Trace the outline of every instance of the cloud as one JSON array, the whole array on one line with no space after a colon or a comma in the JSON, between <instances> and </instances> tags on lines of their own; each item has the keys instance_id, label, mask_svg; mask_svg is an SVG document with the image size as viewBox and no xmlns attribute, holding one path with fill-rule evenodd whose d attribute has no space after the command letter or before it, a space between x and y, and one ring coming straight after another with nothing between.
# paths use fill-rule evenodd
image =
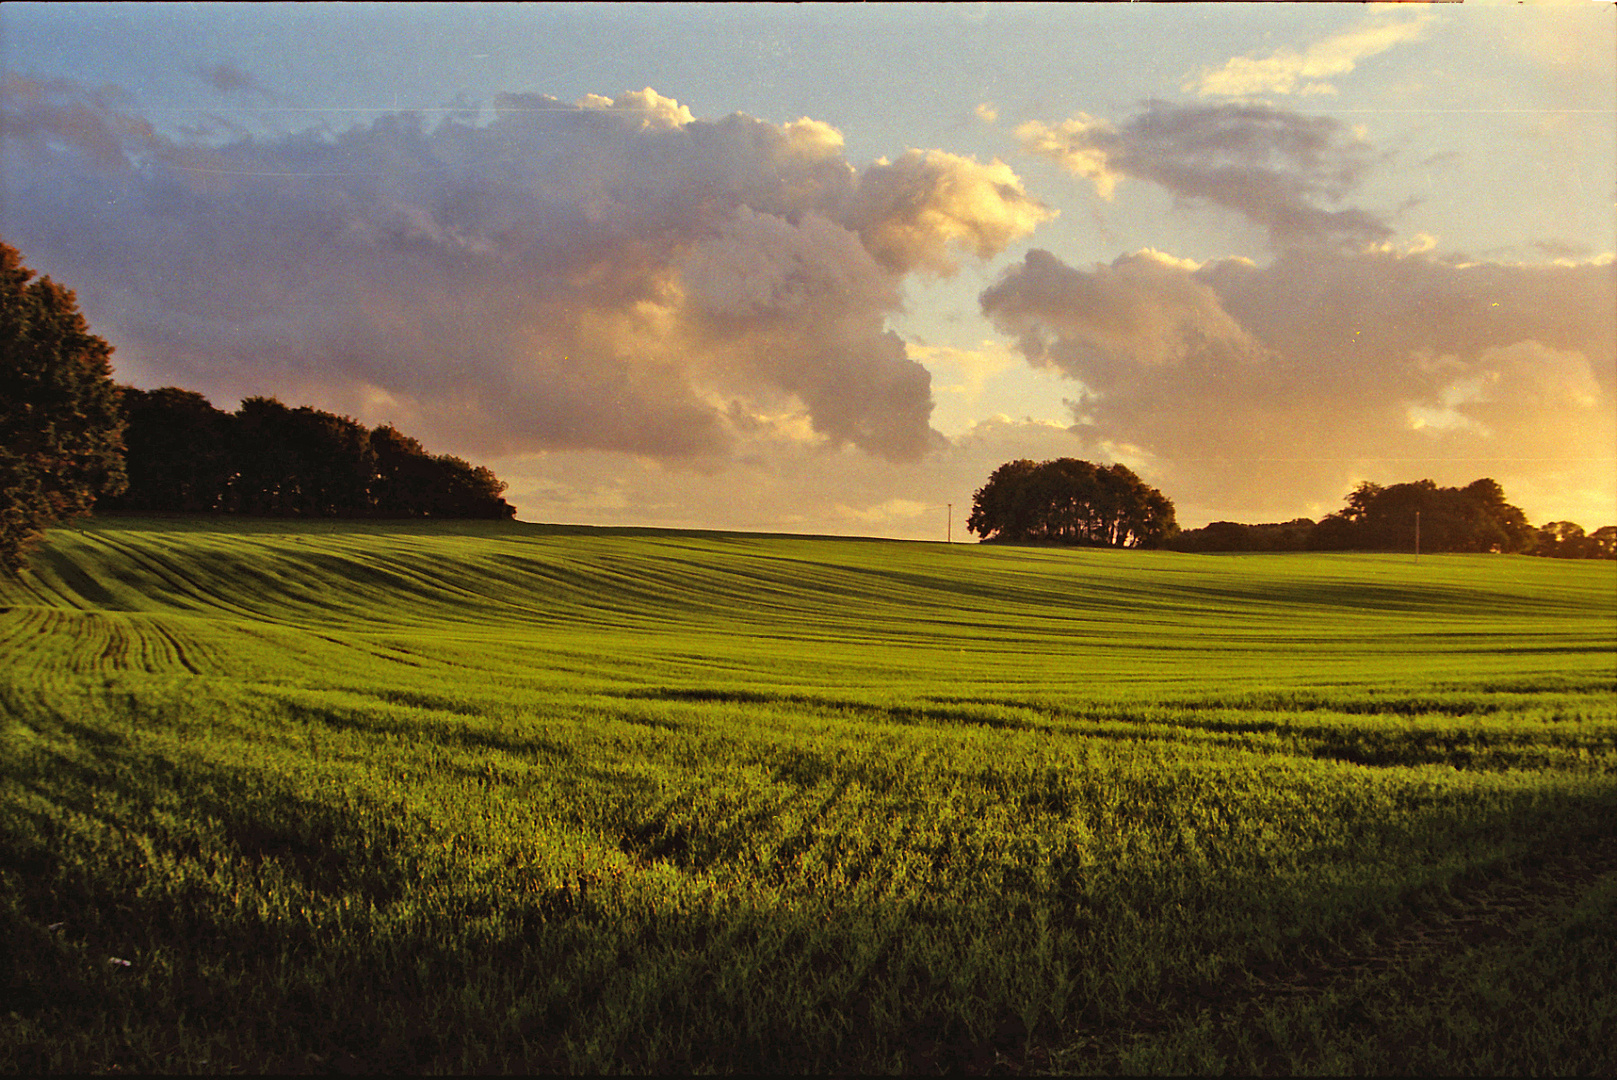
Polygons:
<instances>
[{"instance_id":1,"label":"cloud","mask_svg":"<svg viewBox=\"0 0 1617 1080\"><path fill-rule=\"evenodd\" d=\"M1031 364L1053 366L1075 376L1080 368L1105 381L1139 370L1197 363L1219 364L1259 351L1259 346L1224 309L1213 290L1194 276L1195 266L1148 249L1084 271L1072 269L1048 252L1034 249L1010 277L983 293L983 306L1000 327L1019 331L1019 348Z\"/></svg>"},{"instance_id":2,"label":"cloud","mask_svg":"<svg viewBox=\"0 0 1617 1080\"><path fill-rule=\"evenodd\" d=\"M1110 200L1123 178L1153 181L1181 198L1204 201L1232 210L1268 231L1272 243L1279 248L1325 244L1366 244L1391 236L1392 229L1375 216L1356 208L1331 210L1320 204L1340 202L1357 184L1372 159L1368 146L1334 119L1252 104L1184 105L1153 101L1121 126L1080 113L1056 126L1030 120L1015 130L1024 152L1050 160L1093 183L1099 196Z\"/></svg>"},{"instance_id":3,"label":"cloud","mask_svg":"<svg viewBox=\"0 0 1617 1080\"><path fill-rule=\"evenodd\" d=\"M1081 388L1070 408L1090 445L1134 446L1170 491L1193 491L1215 513L1293 513L1301 501L1330 511L1358 478L1395 482L1427 475L1450 484L1489 474L1507 485L1543 493L1555 477L1576 477L1576 487L1617 492L1617 271L1608 263L1537 265L1451 262L1424 250L1290 251L1264 267L1240 258L1195 265L1144 251L1082 269L1036 249L981 295L982 309L1002 332L1013 335L1028 363L1058 370Z\"/></svg>"},{"instance_id":4,"label":"cloud","mask_svg":"<svg viewBox=\"0 0 1617 1080\"><path fill-rule=\"evenodd\" d=\"M1012 342L986 338L967 348L910 341L910 353L932 372L935 407L932 424L947 437L956 437L972 429L985 415L1011 411L1023 419L1059 422L1064 427L1071 424L1062 402L1063 391L1070 392L1057 374L1040 372L1030 368Z\"/></svg>"},{"instance_id":5,"label":"cloud","mask_svg":"<svg viewBox=\"0 0 1617 1080\"><path fill-rule=\"evenodd\" d=\"M865 245L889 268L901 272L919 268L944 276L957 270L955 254L959 250L987 259L1053 216L1056 212L1027 196L1011 167L997 160L986 165L938 150L910 150L894 162L880 160L860 174L852 211Z\"/></svg>"},{"instance_id":6,"label":"cloud","mask_svg":"<svg viewBox=\"0 0 1617 1080\"><path fill-rule=\"evenodd\" d=\"M1123 173L1114 170L1112 162L1122 147L1118 129L1108 121L1081 112L1053 127L1038 121L1028 121L1016 128L1015 133L1024 152L1054 161L1073 174L1091 180L1101 198L1111 200Z\"/></svg>"},{"instance_id":7,"label":"cloud","mask_svg":"<svg viewBox=\"0 0 1617 1080\"><path fill-rule=\"evenodd\" d=\"M1556 239L1546 239L1533 242L1532 247L1550 259L1578 260L1586 258L1593 252L1587 244Z\"/></svg>"},{"instance_id":8,"label":"cloud","mask_svg":"<svg viewBox=\"0 0 1617 1080\"><path fill-rule=\"evenodd\" d=\"M398 423L422 437L481 455L549 450L610 450L720 467L757 428L892 459L913 460L935 445L929 373L886 326L908 274L949 275L961 258L989 258L1051 216L1004 163L921 150L856 168L832 125L807 118L776 126L738 113L710 121L651 89L566 103L537 94L499 97L487 122L453 113L432 124L413 114L389 114L344 130L239 138L222 146L160 137L112 93L11 77L5 96L7 234L34 262L75 286L96 328L115 342L121 376L193 386L226 403L246 393L273 393Z\"/></svg>"},{"instance_id":9,"label":"cloud","mask_svg":"<svg viewBox=\"0 0 1617 1080\"><path fill-rule=\"evenodd\" d=\"M990 102L982 102L977 105L974 111L976 116L986 123L991 124L997 121L999 115L997 106Z\"/></svg>"},{"instance_id":10,"label":"cloud","mask_svg":"<svg viewBox=\"0 0 1617 1080\"><path fill-rule=\"evenodd\" d=\"M1234 57L1218 69L1205 68L1183 82L1182 90L1202 96L1249 97L1266 94L1335 94L1335 86L1325 80L1351 73L1360 62L1396 46L1421 39L1435 18L1425 14L1407 19L1401 16L1372 16L1359 26L1315 43L1300 52L1283 48L1259 59L1249 56Z\"/></svg>"},{"instance_id":11,"label":"cloud","mask_svg":"<svg viewBox=\"0 0 1617 1080\"><path fill-rule=\"evenodd\" d=\"M985 340L974 350L941 345L911 344L910 351L933 371L947 371L956 381L948 385L935 387L936 392L961 394L975 403L991 378L1020 366L1020 357L1004 344L993 340Z\"/></svg>"},{"instance_id":12,"label":"cloud","mask_svg":"<svg viewBox=\"0 0 1617 1080\"><path fill-rule=\"evenodd\" d=\"M0 137L6 141L74 154L91 167L117 171L129 167L129 155L151 150L162 143L151 123L124 111L132 100L126 92L111 86L92 88L69 80L28 78L16 75L6 75L0 97L5 106L0 115Z\"/></svg>"},{"instance_id":13,"label":"cloud","mask_svg":"<svg viewBox=\"0 0 1617 1080\"><path fill-rule=\"evenodd\" d=\"M269 90L254 78L230 61L221 61L211 65L200 65L193 72L196 78L220 94L273 101L285 100L280 96Z\"/></svg>"},{"instance_id":14,"label":"cloud","mask_svg":"<svg viewBox=\"0 0 1617 1080\"><path fill-rule=\"evenodd\" d=\"M668 527L877 536L944 541L952 505L952 535L956 543L972 539L964 530L973 493L1002 462L1022 457L1045 459L1088 452L1085 443L1065 425L994 418L983 419L915 462L870 457L851 448L807 443L768 429L743 435L734 460L724 472L703 472L645 458L612 453L556 452L509 457L492 462L499 475L512 483L508 497L518 505L525 520L631 526L652 523Z\"/></svg>"}]
</instances>

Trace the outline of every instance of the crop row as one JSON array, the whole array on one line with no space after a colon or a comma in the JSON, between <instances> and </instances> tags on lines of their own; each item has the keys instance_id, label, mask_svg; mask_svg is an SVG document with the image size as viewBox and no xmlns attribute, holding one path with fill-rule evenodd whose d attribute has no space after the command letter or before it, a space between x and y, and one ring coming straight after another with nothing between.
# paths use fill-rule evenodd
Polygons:
<instances>
[{"instance_id":1,"label":"crop row","mask_svg":"<svg viewBox=\"0 0 1617 1080\"><path fill-rule=\"evenodd\" d=\"M1178 1010L1190 985L1241 985L1252 973L1342 948L1476 876L1609 835L1617 806L1617 707L1603 569L1483 559L1432 560L1431 581L1387 560L1303 556L1245 560L965 551L861 543L526 534L518 527L294 530L250 523L210 532L173 525L106 527L54 541L46 571L0 598L0 953L8 958L0 1069L419 1069L884 1071L1047 1062L1117 1068L1081 1052L1098 1030L1116 1043L1145 1016ZM1361 611L1324 585L1377 573L1410 603ZM961 625L962 612L986 612L1003 584L1007 640ZM1159 590L1134 621L1117 599ZM1602 1068L1602 1057L1549 1058L1558 1069Z\"/></svg>"}]
</instances>

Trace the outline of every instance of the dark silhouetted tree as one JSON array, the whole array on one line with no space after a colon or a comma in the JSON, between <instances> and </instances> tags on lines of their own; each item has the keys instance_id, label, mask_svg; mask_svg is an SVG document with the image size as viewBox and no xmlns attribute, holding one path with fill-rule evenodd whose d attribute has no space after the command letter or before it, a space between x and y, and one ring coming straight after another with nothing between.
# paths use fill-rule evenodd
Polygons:
<instances>
[{"instance_id":1,"label":"dark silhouetted tree","mask_svg":"<svg viewBox=\"0 0 1617 1080\"><path fill-rule=\"evenodd\" d=\"M371 508L371 485L376 473L375 460L367 428L352 418L306 407L293 410L302 474L302 501L297 511L300 515L351 517L366 514Z\"/></svg>"},{"instance_id":2,"label":"dark silhouetted tree","mask_svg":"<svg viewBox=\"0 0 1617 1080\"><path fill-rule=\"evenodd\" d=\"M254 515L345 518L369 516L509 519L516 510L500 496L507 486L488 469L449 455L430 455L420 443L387 424L370 431L353 419L308 407L291 408L272 397L248 397L234 415L217 410L200 394L175 388L146 391L124 387L122 402L128 418L130 489L107 507L124 512L236 512Z\"/></svg>"},{"instance_id":3,"label":"dark silhouetted tree","mask_svg":"<svg viewBox=\"0 0 1617 1080\"><path fill-rule=\"evenodd\" d=\"M375 457L377 478L374 486L375 512L383 516L427 516L431 517L505 519L514 517L515 509L501 497L507 485L490 470L450 455L430 456L420 443L387 424L373 430L369 438Z\"/></svg>"},{"instance_id":4,"label":"dark silhouetted tree","mask_svg":"<svg viewBox=\"0 0 1617 1080\"><path fill-rule=\"evenodd\" d=\"M450 455L438 455L433 460L443 479L442 486L444 500L433 516L472 518L503 519L514 517L516 510L501 497L507 485L485 466L474 466L460 458Z\"/></svg>"},{"instance_id":5,"label":"dark silhouetted tree","mask_svg":"<svg viewBox=\"0 0 1617 1080\"><path fill-rule=\"evenodd\" d=\"M1583 527L1573 522L1559 521L1546 524L1537 531L1533 550L1535 554L1557 558L1586 558L1591 545Z\"/></svg>"},{"instance_id":6,"label":"dark silhouetted tree","mask_svg":"<svg viewBox=\"0 0 1617 1080\"><path fill-rule=\"evenodd\" d=\"M231 447L231 415L212 406L202 394L172 387L146 391L122 386L123 407L128 423L125 435L128 488L121 496L107 501L107 508L122 511L213 512L222 508L234 471Z\"/></svg>"},{"instance_id":7,"label":"dark silhouetted tree","mask_svg":"<svg viewBox=\"0 0 1617 1080\"><path fill-rule=\"evenodd\" d=\"M0 568L15 574L25 564L27 552L51 525L90 512L99 496L117 494L125 485L122 438L123 418L109 362L112 347L89 331L72 291L44 276L36 280L15 248L0 242Z\"/></svg>"},{"instance_id":8,"label":"dark silhouetted tree","mask_svg":"<svg viewBox=\"0 0 1617 1080\"><path fill-rule=\"evenodd\" d=\"M372 489L374 512L381 516L393 517L419 516L424 494L430 491L434 477L430 456L421 444L389 424L384 424L372 430L369 437L376 465L376 477Z\"/></svg>"},{"instance_id":9,"label":"dark silhouetted tree","mask_svg":"<svg viewBox=\"0 0 1617 1080\"><path fill-rule=\"evenodd\" d=\"M984 538L1020 538L1029 535L1033 527L1034 514L1031 480L1040 466L1030 459L1018 459L999 466L990 476L985 485L974 494L973 506L966 528Z\"/></svg>"},{"instance_id":10,"label":"dark silhouetted tree","mask_svg":"<svg viewBox=\"0 0 1617 1080\"><path fill-rule=\"evenodd\" d=\"M1077 459L1066 458L1037 463L1025 459L1002 464L976 494L966 528L987 540L1027 541L1079 545L1130 547L1159 545L1176 531L1173 503L1120 463L1105 468Z\"/></svg>"},{"instance_id":11,"label":"dark silhouetted tree","mask_svg":"<svg viewBox=\"0 0 1617 1080\"><path fill-rule=\"evenodd\" d=\"M1522 510L1507 503L1501 486L1486 477L1463 488L1439 487L1430 479L1386 486L1364 481L1347 496L1345 509L1322 520L1310 536L1309 546L1318 550L1414 550L1418 515L1422 552L1508 552L1525 550L1532 542L1533 533Z\"/></svg>"},{"instance_id":12,"label":"dark silhouetted tree","mask_svg":"<svg viewBox=\"0 0 1617 1080\"><path fill-rule=\"evenodd\" d=\"M1226 521L1215 521L1202 528L1182 531L1164 545L1174 550L1189 552L1249 552L1300 551L1308 549L1316 524L1312 519L1301 518L1282 523L1244 524Z\"/></svg>"},{"instance_id":13,"label":"dark silhouetted tree","mask_svg":"<svg viewBox=\"0 0 1617 1080\"><path fill-rule=\"evenodd\" d=\"M1510 552L1524 551L1530 547L1534 536L1534 531L1522 510L1508 503L1501 485L1490 478L1481 478L1461 489L1473 510L1469 511L1471 546L1466 550Z\"/></svg>"},{"instance_id":14,"label":"dark silhouetted tree","mask_svg":"<svg viewBox=\"0 0 1617 1080\"><path fill-rule=\"evenodd\" d=\"M354 420L307 407L289 408L274 398L254 397L243 400L232 427L232 456L236 465L231 507L245 513L275 516L361 516L370 510L370 487L376 468L368 430Z\"/></svg>"}]
</instances>

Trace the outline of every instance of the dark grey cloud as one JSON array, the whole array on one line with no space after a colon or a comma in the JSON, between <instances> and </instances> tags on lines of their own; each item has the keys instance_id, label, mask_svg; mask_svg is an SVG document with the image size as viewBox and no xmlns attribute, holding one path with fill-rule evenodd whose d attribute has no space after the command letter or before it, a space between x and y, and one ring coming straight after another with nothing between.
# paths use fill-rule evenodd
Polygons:
<instances>
[{"instance_id":1,"label":"dark grey cloud","mask_svg":"<svg viewBox=\"0 0 1617 1080\"><path fill-rule=\"evenodd\" d=\"M1595 253L1587 244L1555 239L1546 239L1533 242L1533 248L1551 259L1583 260Z\"/></svg>"},{"instance_id":2,"label":"dark grey cloud","mask_svg":"<svg viewBox=\"0 0 1617 1080\"><path fill-rule=\"evenodd\" d=\"M249 99L257 98L266 101L281 101L282 97L267 88L252 76L230 61L223 60L210 65L201 65L193 71L194 76L205 85L223 95Z\"/></svg>"},{"instance_id":3,"label":"dark grey cloud","mask_svg":"<svg viewBox=\"0 0 1617 1080\"><path fill-rule=\"evenodd\" d=\"M1335 119L1255 104L1183 105L1153 100L1121 125L1080 114L1055 126L1032 120L1016 129L1023 149L1091 180L1104 198L1125 178L1150 181L1184 199L1204 201L1235 212L1267 230L1276 248L1379 241L1391 235L1392 229L1376 216L1356 208L1331 209L1352 191L1375 158L1368 147Z\"/></svg>"},{"instance_id":4,"label":"dark grey cloud","mask_svg":"<svg viewBox=\"0 0 1617 1080\"><path fill-rule=\"evenodd\" d=\"M885 325L908 273L949 274L959 256L988 257L1050 215L1003 165L922 150L857 168L845 159L837 131L811 119L776 125L739 114L705 121L651 90L569 104L530 94L501 97L486 124L456 113L431 124L412 114L390 114L342 131L238 138L222 146L161 137L108 94L12 78L5 96L7 234L38 264L75 285L95 325L119 346L118 361L147 381L172 381L220 396L273 392L400 423L475 453L594 448L709 462L729 456L740 428L770 425L897 460L914 459L932 446L930 376Z\"/></svg>"}]
</instances>

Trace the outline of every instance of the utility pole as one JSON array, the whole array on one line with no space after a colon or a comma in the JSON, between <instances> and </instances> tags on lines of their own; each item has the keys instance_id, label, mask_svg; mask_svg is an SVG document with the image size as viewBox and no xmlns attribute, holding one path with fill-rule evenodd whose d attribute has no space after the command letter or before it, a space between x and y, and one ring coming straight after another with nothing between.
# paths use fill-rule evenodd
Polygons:
<instances>
[{"instance_id":1,"label":"utility pole","mask_svg":"<svg viewBox=\"0 0 1617 1080\"><path fill-rule=\"evenodd\" d=\"M946 543L952 544L952 502L946 504L948 511L946 535Z\"/></svg>"},{"instance_id":2,"label":"utility pole","mask_svg":"<svg viewBox=\"0 0 1617 1080\"><path fill-rule=\"evenodd\" d=\"M1415 526L1415 562L1418 563L1420 550L1420 511L1416 510L1416 516Z\"/></svg>"}]
</instances>

